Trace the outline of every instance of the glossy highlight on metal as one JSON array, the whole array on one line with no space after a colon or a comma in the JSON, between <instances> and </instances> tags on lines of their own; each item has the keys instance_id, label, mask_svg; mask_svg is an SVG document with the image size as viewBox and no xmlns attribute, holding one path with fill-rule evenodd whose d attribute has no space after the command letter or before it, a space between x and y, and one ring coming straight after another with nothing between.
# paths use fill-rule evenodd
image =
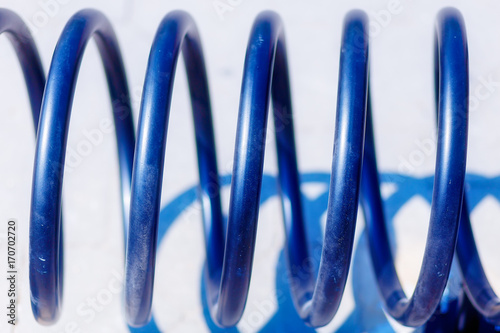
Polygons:
<instances>
[{"instance_id":1,"label":"glossy highlight on metal","mask_svg":"<svg viewBox=\"0 0 500 333\"><path fill-rule=\"evenodd\" d=\"M256 19L249 39L243 75L227 231L224 238L218 178L212 120L205 69L197 31L191 18L183 12L173 12L162 21L152 47L144 87L132 183L130 226L126 264L126 312L131 326L140 326L147 323L151 312L158 222L164 158L171 96L177 57L182 50L188 75L194 118L207 256L205 280L208 300L214 322L223 327L235 326L243 313L250 283L256 236L268 109L272 99L279 169L279 178L285 227L288 264L292 273L301 270L307 274L293 273L292 285L294 301L300 316L311 326L327 325L337 311L347 278L353 243L362 163L368 80L368 63L367 16L359 11L353 11L346 17L341 63L336 138L325 243L317 280L308 264L308 252L300 193L285 42L281 19L273 12L263 12Z\"/></svg>"},{"instance_id":2,"label":"glossy highlight on metal","mask_svg":"<svg viewBox=\"0 0 500 333\"><path fill-rule=\"evenodd\" d=\"M349 273L359 204L365 217L370 253L379 291L386 313L405 326L418 327L430 322L443 298L455 251L461 268L467 301L488 322L500 326L500 300L492 289L481 265L471 226L464 187L467 153L469 77L467 40L464 21L457 9L445 8L438 14L435 33L435 82L438 143L430 222L423 262L417 284L411 298L405 294L396 271L388 234L376 162L372 109L369 85L369 24L367 15L359 10L351 10L344 19L340 56L334 143L325 228L320 263L316 270L311 263L295 142L292 98L283 23L276 13L267 10L258 15L250 32L243 71L227 226L224 221L207 74L198 29L190 15L182 11L170 12L160 23L150 53L145 79L136 140L126 75L117 40L110 23L102 13L89 9L79 11L68 22L55 48L46 82L35 44L22 20L10 10L0 9L0 33L6 33L18 56L28 89L37 137L33 176L30 223L29 270L32 309L36 320L43 325L55 324L61 313L63 286L63 246L61 202L66 148L73 98L80 65L87 43L93 37L98 47L106 75L115 125L119 163L126 258L124 300L125 317L130 327L142 327L151 322L155 266L169 263L156 261L156 257L164 162L171 163L166 149L171 101L178 58L182 54L188 79L195 133L200 185L198 195L201 204L206 254L203 280L210 317L219 327L232 327L238 324L244 312L251 280L257 230L269 109L272 109L278 166L278 191L281 201L286 240L284 246L292 300L298 316L310 327L326 326L334 317L340 305Z\"/></svg>"},{"instance_id":3,"label":"glossy highlight on metal","mask_svg":"<svg viewBox=\"0 0 500 333\"><path fill-rule=\"evenodd\" d=\"M90 38L94 37L100 53L106 74L113 111L118 149L121 183L124 226L128 226L128 207L133 156L135 141L128 87L123 64L114 32L108 20L98 11L87 9L79 12L71 18L61 35L54 52L43 97L35 157L32 191L30 225L30 259L29 266L32 308L36 319L43 324L50 324L56 321L60 314L63 284L61 200L66 148L72 103L79 69L85 48Z\"/></svg>"}]
</instances>

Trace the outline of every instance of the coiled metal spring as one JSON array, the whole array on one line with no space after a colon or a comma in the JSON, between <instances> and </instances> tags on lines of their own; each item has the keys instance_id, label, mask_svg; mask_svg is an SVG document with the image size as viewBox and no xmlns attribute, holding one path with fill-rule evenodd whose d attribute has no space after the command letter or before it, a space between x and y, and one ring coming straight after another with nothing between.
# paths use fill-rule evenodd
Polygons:
<instances>
[{"instance_id":1,"label":"coiled metal spring","mask_svg":"<svg viewBox=\"0 0 500 333\"><path fill-rule=\"evenodd\" d=\"M300 192L285 41L282 23L278 15L272 12L263 12L255 20L248 43L243 75L227 228L224 227L209 93L202 49L196 25L187 13L179 11L171 12L161 22L151 49L144 85L136 143L126 76L117 41L109 21L97 10L83 10L74 15L65 27L55 49L46 83L35 45L26 27L17 15L5 9L0 10L0 32L6 32L14 45L25 75L35 124L38 128L32 192L30 227L30 280L32 309L37 320L43 324L55 323L60 313L63 285L63 260L61 203L65 156L73 95L80 65L87 42L94 36L105 70L111 97L118 149L126 246L125 311L130 326L142 326L150 322L164 158L174 77L178 56L182 52L187 72L195 129L206 252L204 279L212 320L221 327L235 326L243 314L250 284L256 235L269 104L272 99L279 172L279 183L286 239L285 245L293 302L299 315L308 326L319 327L328 324L336 314L345 288L352 252L358 202L362 205L365 216L371 256L379 290L387 313L403 325L419 327L429 320L438 306L446 286L456 247L467 296L482 316L495 325L500 325L500 302L485 276L475 245L464 195L468 121L468 53L465 29L461 13L449 7L438 14L435 37L435 84L438 127L438 146L430 222L424 258L416 288L411 298L405 295L396 271L385 222L377 169L369 90L369 45L367 16L361 11L351 11L345 18L341 50L335 137L325 233L318 275L307 264L309 255Z\"/></svg>"}]
</instances>

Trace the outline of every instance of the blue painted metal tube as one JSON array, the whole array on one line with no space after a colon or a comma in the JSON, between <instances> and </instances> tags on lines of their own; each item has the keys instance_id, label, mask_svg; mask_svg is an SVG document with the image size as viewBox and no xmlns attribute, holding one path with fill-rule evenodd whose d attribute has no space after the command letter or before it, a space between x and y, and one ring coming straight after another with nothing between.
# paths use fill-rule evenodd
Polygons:
<instances>
[{"instance_id":1,"label":"blue painted metal tube","mask_svg":"<svg viewBox=\"0 0 500 333\"><path fill-rule=\"evenodd\" d=\"M13 12L7 9L0 9L0 34L5 33L12 44L15 50L21 66L26 84L30 101L35 130L36 132L38 125L39 115L45 83L45 76L38 52L35 44L28 28L19 16Z\"/></svg>"},{"instance_id":2,"label":"blue painted metal tube","mask_svg":"<svg viewBox=\"0 0 500 333\"><path fill-rule=\"evenodd\" d=\"M128 210L131 176L135 138L127 82L121 57L115 35L109 22L100 12L87 9L79 12L72 17L64 29L55 49L49 72L40 115L39 134L37 140L32 191L30 227L30 280L32 309L36 319L43 324L52 324L59 318L62 294L62 278L63 262L59 255L62 251L61 216L61 199L66 147L73 97L78 73L85 47L90 38L94 37L103 62L111 98L116 131L120 171L124 225L128 226Z\"/></svg>"},{"instance_id":3,"label":"blue painted metal tube","mask_svg":"<svg viewBox=\"0 0 500 333\"><path fill-rule=\"evenodd\" d=\"M416 289L411 299L406 297L396 272L388 239L379 187L368 88L368 19L362 11L352 11L345 18L340 65L335 138L325 234L318 276L311 266L300 192L285 41L281 19L273 12L263 12L256 19L249 39L243 74L227 230L224 234L214 135L207 79L200 40L195 24L189 15L180 11L171 12L161 23L151 50L142 99L138 138L134 160L134 133L126 78L116 39L109 22L98 11L84 10L76 14L66 26L55 50L42 103L34 170L30 227L30 277L32 308L37 320L43 324L54 323L59 316L62 294L62 244L61 195L66 145L73 96L80 63L88 40L94 36L104 64L112 103L119 154L125 236L127 240L126 265L125 312L130 326L143 326L149 322L151 314L162 182L169 115L176 64L181 50L185 61L191 98L197 149L201 201L207 257L205 276L207 300L213 321L222 327L235 326L243 314L250 284L257 227L269 106L272 101L279 170L279 192L281 197L286 239L285 247L293 301L299 315L309 327L325 326L337 312L346 283L351 258L360 187L375 273L387 312L405 326L420 326L428 320L438 305L447 282L456 240L462 206L467 140L468 106L468 65L465 29L461 15L455 9L445 9L438 16L436 39L436 94L438 98L438 150L430 224L425 256ZM15 47L26 58L20 57L21 62L33 65L24 71L27 78L38 70L31 41ZM43 88L29 88L34 111ZM463 244L468 249L473 245L472 232L465 229ZM491 306L485 299L474 300L476 306ZM470 284L469 291L473 296L481 288ZM488 308L485 313L491 317L495 309ZM14 26L21 24L10 17Z\"/></svg>"},{"instance_id":4,"label":"blue painted metal tube","mask_svg":"<svg viewBox=\"0 0 500 333\"><path fill-rule=\"evenodd\" d=\"M151 311L157 236L164 158L171 98L175 72L178 56L182 49L187 72L192 103L196 138L200 183L200 192L207 249L207 281L212 287L220 278L224 241L218 177L212 120L206 74L202 51L196 26L189 15L179 10L167 15L160 24L150 54L144 86L139 120L138 137L132 180L132 190L130 214L130 231L127 245L126 260L126 268L125 309L128 323L133 326L141 326L148 323Z\"/></svg>"},{"instance_id":5,"label":"blue painted metal tube","mask_svg":"<svg viewBox=\"0 0 500 333\"><path fill-rule=\"evenodd\" d=\"M462 206L467 150L468 116L468 91L469 87L467 42L464 23L461 15L456 9L446 8L439 12L436 28L436 92L438 97L438 135L436 169L429 228L423 262L415 290L411 298L407 298L402 288L395 268L393 255L390 248L379 187L379 181L376 166L376 158L370 108L368 119L362 185L362 204L366 220L371 255L378 284L386 311L400 323L407 326L421 326L431 317L438 305L446 286L453 258Z\"/></svg>"},{"instance_id":6,"label":"blue painted metal tube","mask_svg":"<svg viewBox=\"0 0 500 333\"><path fill-rule=\"evenodd\" d=\"M285 43L281 19L273 12L263 12L256 19L249 39L242 84L227 232L224 244L218 177L209 98L201 48L195 25L186 13L174 12L167 15L160 25L151 51L145 82L139 123L138 140L133 170L129 236L126 263L126 312L129 325L142 326L148 322L151 311L153 288L158 220L169 112L175 69L178 56L182 49L188 75L194 118L207 256L205 280L209 305L214 322L223 327L235 326L243 314L249 287L255 245L269 103L272 96L279 169L279 180L286 234L286 248L294 300L298 313L307 324L315 327L325 325L332 319L338 308L345 285L351 257L358 201L363 153L368 77L368 63L367 16L359 11L353 11L346 17L342 50L334 153L325 241L317 282L309 264L299 184Z\"/></svg>"},{"instance_id":7,"label":"blue painted metal tube","mask_svg":"<svg viewBox=\"0 0 500 333\"><path fill-rule=\"evenodd\" d=\"M486 275L480 259L473 233L466 198L464 195L457 246L457 256L461 270L464 283L464 289L472 304L481 315L489 322L496 326L500 325L500 300L490 284Z\"/></svg>"}]
</instances>

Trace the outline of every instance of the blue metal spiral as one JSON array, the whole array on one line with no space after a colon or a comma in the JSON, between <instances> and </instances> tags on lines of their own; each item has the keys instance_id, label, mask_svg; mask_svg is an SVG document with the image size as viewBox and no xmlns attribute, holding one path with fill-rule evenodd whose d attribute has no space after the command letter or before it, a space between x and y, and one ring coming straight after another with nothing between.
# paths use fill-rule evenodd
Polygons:
<instances>
[{"instance_id":1,"label":"blue metal spiral","mask_svg":"<svg viewBox=\"0 0 500 333\"><path fill-rule=\"evenodd\" d=\"M51 324L59 318L62 294L62 268L61 199L66 148L72 103L78 72L86 45L90 38L94 37L100 53L106 74L113 111L118 149L121 183L124 226L128 226L128 210L131 176L135 139L128 87L122 60L115 35L109 22L100 12L93 10L82 10L73 16L66 26L55 48L43 97L35 157L32 191L30 225L30 257L29 268L32 308L36 319L43 324Z\"/></svg>"},{"instance_id":2,"label":"blue metal spiral","mask_svg":"<svg viewBox=\"0 0 500 333\"><path fill-rule=\"evenodd\" d=\"M362 12L354 11L346 16L341 54L335 142L324 243L318 276L315 281L311 267L306 267L308 255L300 196L285 45L280 18L266 11L256 19L248 45L243 78L225 249L222 246L222 221L218 183L205 176L217 174L208 92L197 33L189 17L178 12L167 16L161 25L151 51L139 124L138 144L134 164L132 187L130 231L127 252L126 305L129 324L140 326L148 322L152 300L157 230L164 158L170 103L176 60L181 48L185 57L193 102L207 251L207 297L213 319L220 327L234 326L242 316L249 287L256 234L268 107L271 93L274 110L280 186L285 227L288 268L292 272L291 287L295 305L300 316L308 325L315 327L326 325L337 311L346 282L352 249L362 168L368 88L368 61L367 18ZM386 308L393 317L404 325L420 326L432 316L444 291L451 266L457 235L464 183L467 140L468 67L466 37L462 19L457 10L447 9L439 14L436 36L436 90L439 97L438 112L439 139L434 198L427 246L421 274L414 296L407 300L395 271L384 222L376 167L371 117L369 106L363 184L363 200L370 238L373 260ZM208 130L201 130L200 117ZM173 56L159 58L159 53ZM301 269L305 274L296 274Z\"/></svg>"},{"instance_id":3,"label":"blue metal spiral","mask_svg":"<svg viewBox=\"0 0 500 333\"><path fill-rule=\"evenodd\" d=\"M30 32L28 28L17 14L7 9L0 9L0 34L5 33L13 46L21 66L29 95L33 121L36 133L38 125L40 109L45 85L45 76L37 49Z\"/></svg>"},{"instance_id":4,"label":"blue metal spiral","mask_svg":"<svg viewBox=\"0 0 500 333\"><path fill-rule=\"evenodd\" d=\"M432 315L436 309L446 286L454 254L457 237L463 194L467 151L468 114L468 53L464 22L460 13L456 9L446 8L439 13L436 28L435 74L438 136L436 166L430 221L424 257L418 281L412 297L408 299L403 290L395 269L394 260L390 248L379 187L374 140L369 110L363 171L362 204L365 215L370 247L370 252L378 284L386 310L391 316L404 325L411 326L422 326Z\"/></svg>"},{"instance_id":5,"label":"blue metal spiral","mask_svg":"<svg viewBox=\"0 0 500 333\"><path fill-rule=\"evenodd\" d=\"M338 310L347 279L351 259L358 203L362 205L365 216L371 256L380 293L387 313L403 325L420 326L428 322L438 306L446 286L457 241L457 253L464 279L464 288L472 304L483 317L496 325L500 325L500 299L493 291L483 271L474 240L464 193L468 121L468 49L463 18L456 9L446 8L439 13L436 26L435 69L438 147L430 224L422 269L412 298L406 296L397 275L387 232L379 186L369 93L368 18L361 10L350 11L345 18L341 50L334 149L327 212L327 220L319 269L316 273L310 262L297 162L285 38L281 19L274 12L263 12L255 20L248 43L243 75L227 228L223 221L214 134L207 78L199 33L191 17L181 10L170 13L161 22L151 49L144 86L136 144L126 77L116 37L108 20L97 10L82 10L71 18L58 41L52 60L46 85L41 63L31 36L19 17L8 10L0 9L0 33L5 32L14 46L23 70L30 98L35 128L39 120L33 180L30 226L30 280L32 308L36 319L43 324L55 323L60 314L63 284L63 262L61 200L66 145L73 97L79 68L87 42L94 36L105 69L115 122L120 172L124 231L126 242L125 312L129 325L139 327L149 323L151 314L162 182L169 115L177 60L182 51L188 77L195 131L200 184L199 188L207 257L204 274L206 298L212 319L221 327L235 326L243 314L250 284L257 227L269 106L272 101L279 170L278 180L286 235L285 251L293 301L299 317L310 327L320 327L330 322Z\"/></svg>"},{"instance_id":6,"label":"blue metal spiral","mask_svg":"<svg viewBox=\"0 0 500 333\"><path fill-rule=\"evenodd\" d=\"M331 320L337 311L347 278L353 243L362 163L368 77L367 16L359 11L352 11L346 18L341 61L336 137L325 241L318 277L315 282L309 258L301 203L285 43L281 20L273 12L264 12L257 17L250 36L244 68L227 230L227 234L224 241L219 188L211 112L203 57L197 31L192 19L186 13L174 12L166 16L160 25L150 55L144 87L132 181L130 227L126 260L126 313L130 326L140 326L147 323L151 312L158 222L168 120L176 62L181 49L184 56L193 106L207 257L205 281L212 318L219 326L228 327L236 325L243 313L250 283L253 255L255 245L267 122L267 113L272 95L279 170L279 180L285 226L288 265L293 277L292 284L294 302L302 319L311 326L323 326Z\"/></svg>"}]
</instances>

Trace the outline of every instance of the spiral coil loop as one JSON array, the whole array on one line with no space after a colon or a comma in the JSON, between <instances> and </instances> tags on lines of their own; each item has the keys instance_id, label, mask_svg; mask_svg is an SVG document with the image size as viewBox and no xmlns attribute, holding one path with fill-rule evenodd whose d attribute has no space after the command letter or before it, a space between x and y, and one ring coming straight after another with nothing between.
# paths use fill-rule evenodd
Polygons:
<instances>
[{"instance_id":1,"label":"spiral coil loop","mask_svg":"<svg viewBox=\"0 0 500 333\"><path fill-rule=\"evenodd\" d=\"M126 304L129 324L141 326L148 323L151 305L163 165L169 109L176 59L184 38L187 45L183 48L190 85L195 123L207 249L207 295L213 320L224 328L234 326L242 316L249 287L256 233L263 164L265 134L270 93L273 101L278 159L279 177L286 238L286 251L289 270L292 274L291 289L297 311L306 324L317 328L330 322L338 308L347 278L352 250L363 159L365 120L368 96L368 61L367 16L361 12L352 10L345 20L340 66L336 132L324 243L318 276L315 282L309 268L305 277L294 274L308 257L301 203L293 129L290 92L284 39L279 18L271 13L265 12L257 16L248 45L243 78L225 249L221 247L222 216L217 182L208 183L207 175L217 174L208 92L197 35L185 28L187 18L177 12L166 17L159 30L151 51L143 99L132 183L130 232L127 251ZM445 288L452 262L458 227L465 175L467 128L468 66L465 32L461 16L456 10L448 9L440 14L437 27L436 55L436 89L439 95L438 118L440 132L435 187L428 241L421 273L414 296L407 300L395 271L384 222L376 167L372 129L369 120L364 182L364 203L374 264L381 292L388 312L403 325L416 326L424 324L436 310ZM174 59L159 59L158 54L173 54ZM199 124L201 117L206 124L206 131Z\"/></svg>"},{"instance_id":2,"label":"spiral coil loop","mask_svg":"<svg viewBox=\"0 0 500 333\"><path fill-rule=\"evenodd\" d=\"M436 27L435 60L435 73L438 132L436 167L429 228L422 266L417 284L413 296L407 299L397 276L389 244L379 187L372 127L369 119L367 128L365 157L362 181L362 204L366 219L371 254L377 280L387 312L402 324L415 327L424 324L431 316L437 307L446 286L453 258L459 223L464 185L467 150L468 110L468 54L464 23L461 14L453 9L445 9L439 14Z\"/></svg>"},{"instance_id":3,"label":"spiral coil loop","mask_svg":"<svg viewBox=\"0 0 500 333\"><path fill-rule=\"evenodd\" d=\"M23 72L30 100L35 130L37 130L41 103L43 95L45 83L45 77L44 72L37 49L29 30L20 17L12 11L5 9L0 9L0 34L5 33L12 44L15 50Z\"/></svg>"},{"instance_id":4,"label":"spiral coil loop","mask_svg":"<svg viewBox=\"0 0 500 333\"><path fill-rule=\"evenodd\" d=\"M447 7L439 13L436 26L435 73L438 144L430 223L423 262L414 294L409 298L405 295L396 271L385 222L377 169L369 89L369 55L368 18L362 11L353 10L345 17L341 50L334 148L323 247L317 276L310 264L297 162L285 38L281 19L274 12L263 12L255 20L248 43L244 66L226 235L224 230L212 115L204 58L198 31L192 18L183 11L170 12L161 22L151 49L144 85L136 143L126 76L116 37L108 20L98 10L83 10L74 15L65 27L55 49L46 83L39 57L29 32L19 17L11 11L0 9L0 33L6 32L16 51L22 67L29 93L35 126L38 130L33 180L30 225L30 280L32 309L36 319L43 324L55 323L60 315L63 284L63 262L61 202L65 155L73 96L80 65L87 42L94 36L105 68L114 117L119 159L124 231L126 241L125 314L130 326L139 327L149 323L151 315L162 183L168 124L175 72L179 53L183 55L188 79L196 138L201 201L207 259L204 274L207 301L213 321L221 327L231 327L237 324L243 314L250 284L257 228L269 104L272 100L278 160L279 186L286 238L285 247L293 302L300 318L312 328L329 324L338 310L347 280L352 253L358 204L362 205L368 233L370 252L378 286L387 313L403 325L416 327L425 324L436 311L446 286L456 245L467 297L482 316L496 325L500 325L500 300L491 287L484 273L475 244L464 192L468 123L468 48L463 18L457 10Z\"/></svg>"},{"instance_id":5,"label":"spiral coil loop","mask_svg":"<svg viewBox=\"0 0 500 333\"><path fill-rule=\"evenodd\" d=\"M120 170L124 226L128 226L128 207L134 145L135 141L133 123L126 77L116 38L109 22L100 12L86 9L75 14L63 31L54 52L43 97L35 157L32 191L30 226L30 279L32 308L36 318L40 323L48 324L56 321L60 313L62 293L62 265L61 202L65 155L69 126L71 107L79 68L86 45L90 38L94 37L103 62L111 98L116 131Z\"/></svg>"},{"instance_id":6,"label":"spiral coil loop","mask_svg":"<svg viewBox=\"0 0 500 333\"><path fill-rule=\"evenodd\" d=\"M194 24L186 14L175 12L167 16L160 26L151 51L144 88L132 182L130 228L126 264L126 311L131 325L143 325L148 322L150 313L163 166L169 110L176 59L182 46L188 76L193 108L200 175L201 193L207 250L207 268L205 278L208 301L214 321L224 327L234 326L242 316L249 288L255 242L263 165L265 136L270 93L272 94L282 202L286 233L288 262L291 271L307 262L308 254L301 203L294 137L285 43L281 21L275 13L265 12L259 15L253 27L245 60L226 239L223 248L222 219L218 181L210 175L218 175L208 92L202 54ZM294 301L303 320L312 326L323 326L332 319L338 307L346 283L354 236L362 158L367 93L368 45L366 38L366 15L357 11L348 15L344 40L349 44L344 47L339 94L336 140L346 142L336 145L325 243L330 245L323 252L318 280L315 286L310 268L306 277L294 273L292 285ZM360 45L353 44L355 37L361 37Z\"/></svg>"}]
</instances>

